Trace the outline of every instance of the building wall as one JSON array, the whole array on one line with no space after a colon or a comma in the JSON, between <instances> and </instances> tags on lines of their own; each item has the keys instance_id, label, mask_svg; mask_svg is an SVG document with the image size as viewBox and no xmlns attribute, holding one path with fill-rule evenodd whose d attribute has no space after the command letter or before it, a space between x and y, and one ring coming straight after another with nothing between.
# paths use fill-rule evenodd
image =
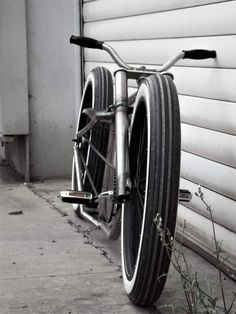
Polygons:
<instances>
[{"instance_id":1,"label":"building wall","mask_svg":"<svg viewBox=\"0 0 236 314\"><path fill-rule=\"evenodd\" d=\"M51 178L70 174L71 170L72 152L72 140L75 130L76 112L76 107L80 93L80 76L79 71L80 65L79 50L69 45L69 37L74 33L79 34L79 1L75 0L29 0L26 1L28 58L29 94L30 124L30 166L31 178L36 179Z\"/></svg>"},{"instance_id":2,"label":"building wall","mask_svg":"<svg viewBox=\"0 0 236 314\"><path fill-rule=\"evenodd\" d=\"M25 1L19 0L8 1L2 0L0 3L0 140L4 147L4 158L8 159L20 173L26 174L26 140L29 133L29 119L28 96L27 58L26 35Z\"/></svg>"},{"instance_id":3,"label":"building wall","mask_svg":"<svg viewBox=\"0 0 236 314\"><path fill-rule=\"evenodd\" d=\"M71 174L72 146L72 139L75 133L76 111L80 95L80 54L78 48L70 46L69 41L71 34L78 34L80 22L79 0L0 0L0 132L3 136L11 134L13 141L7 144L7 158L19 172L25 175L28 171L32 180L51 178ZM1 141L6 137L0 137Z\"/></svg>"},{"instance_id":4,"label":"building wall","mask_svg":"<svg viewBox=\"0 0 236 314\"><path fill-rule=\"evenodd\" d=\"M97 0L95 1L84 1L83 10L84 26L84 35L106 41L118 51L126 62L137 65L146 65L152 67L157 67L179 51L197 48L213 49L217 50L217 60L182 60L171 70L174 75L179 95L182 125L182 140L181 187L197 193L200 184L207 200L212 207L219 242L223 241L222 248L227 253L229 266L236 271L236 207L235 203L236 197L236 93L236 21L235 17L236 7L236 1L192 0L145 1L139 0L134 1L130 0ZM178 235L185 224L185 233L181 237L185 237L207 254L212 254L214 250L211 225L209 218L209 213L201 201L194 195L192 200L187 206L180 203L178 213ZM117 68L109 57L102 51L85 49L85 76L94 66L103 65L113 70ZM130 88L135 88L131 81Z\"/></svg>"},{"instance_id":5,"label":"building wall","mask_svg":"<svg viewBox=\"0 0 236 314\"><path fill-rule=\"evenodd\" d=\"M9 135L28 134L29 130L28 115L27 88L27 63L26 40L25 1L17 0L10 1L2 0L0 3L0 133L3 135Z\"/></svg>"}]
</instances>

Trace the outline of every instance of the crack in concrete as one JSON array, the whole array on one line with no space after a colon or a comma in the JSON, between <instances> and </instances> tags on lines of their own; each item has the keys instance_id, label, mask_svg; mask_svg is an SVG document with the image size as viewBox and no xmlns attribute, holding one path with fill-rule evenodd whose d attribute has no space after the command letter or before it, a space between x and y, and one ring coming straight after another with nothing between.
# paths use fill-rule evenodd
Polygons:
<instances>
[{"instance_id":1,"label":"crack in concrete","mask_svg":"<svg viewBox=\"0 0 236 314\"><path fill-rule=\"evenodd\" d=\"M0 279L0 283L1 281L16 280L28 279L39 278L48 278L73 276L84 276L88 275L91 276L91 270L86 272L76 273L66 273L56 274L40 275L22 276L15 277L3 278ZM105 271L95 272L95 270L92 274L94 275L107 274L113 274L113 271Z\"/></svg>"},{"instance_id":2,"label":"crack in concrete","mask_svg":"<svg viewBox=\"0 0 236 314\"><path fill-rule=\"evenodd\" d=\"M100 251L100 253L110 264L114 264L114 262L107 252L102 246L98 245L92 240L91 241L90 235L92 231L97 230L97 228L90 227L86 228L82 227L81 225L77 224L74 222L68 217L67 218L67 223L74 227L76 229L78 233L82 234L86 241L84 244L88 244L90 245L99 251ZM53 203L49 200L36 189L33 185L29 184L26 184L27 188L38 197L43 200L47 203L63 217L68 216L68 214Z\"/></svg>"}]
</instances>

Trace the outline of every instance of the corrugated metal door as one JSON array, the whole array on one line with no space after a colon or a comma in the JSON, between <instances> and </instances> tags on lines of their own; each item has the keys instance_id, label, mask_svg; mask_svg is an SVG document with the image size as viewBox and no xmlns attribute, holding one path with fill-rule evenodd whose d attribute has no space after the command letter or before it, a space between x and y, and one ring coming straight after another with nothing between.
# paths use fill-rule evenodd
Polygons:
<instances>
[{"instance_id":1,"label":"corrugated metal door","mask_svg":"<svg viewBox=\"0 0 236 314\"><path fill-rule=\"evenodd\" d=\"M236 1L192 0L172 0L162 1L150 0L146 1L138 0L98 0L83 2L84 35L108 42L118 51L126 62L154 67L161 64L173 55L183 49L205 48L217 50L217 60L184 60L178 63L172 70L180 97L180 102L182 126L182 148L181 187L196 192L200 184L205 195L205 199L212 208L219 242L223 241L222 248L228 257L226 263L232 270L236 270L236 169L236 57ZM209 213L204 205L195 195L187 206L180 204L178 214L178 237L212 259L214 249L211 224ZM94 67L98 65L105 65L113 71L116 67L108 55L101 51L91 50L85 50L85 76ZM184 234L180 235L183 224L185 228Z\"/></svg>"}]
</instances>

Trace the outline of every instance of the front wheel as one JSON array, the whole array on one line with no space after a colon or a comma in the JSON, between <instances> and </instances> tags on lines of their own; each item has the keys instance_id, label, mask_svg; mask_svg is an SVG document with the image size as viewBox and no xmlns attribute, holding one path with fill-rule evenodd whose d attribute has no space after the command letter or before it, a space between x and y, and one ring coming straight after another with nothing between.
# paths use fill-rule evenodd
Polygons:
<instances>
[{"instance_id":1,"label":"front wheel","mask_svg":"<svg viewBox=\"0 0 236 314\"><path fill-rule=\"evenodd\" d=\"M160 296L165 284L170 262L170 244L166 247L162 234L174 236L178 200L180 157L180 123L178 99L176 90L171 78L167 75L154 75L145 79L140 86L137 96L132 120L130 142L130 163L131 191L130 200L123 205L122 220L122 266L124 287L130 299L137 305L146 306L155 302Z\"/></svg>"}]
</instances>

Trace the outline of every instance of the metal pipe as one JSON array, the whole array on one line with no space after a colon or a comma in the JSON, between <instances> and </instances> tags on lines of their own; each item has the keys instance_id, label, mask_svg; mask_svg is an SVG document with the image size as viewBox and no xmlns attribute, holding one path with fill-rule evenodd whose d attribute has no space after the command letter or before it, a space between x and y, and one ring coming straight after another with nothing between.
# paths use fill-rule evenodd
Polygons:
<instances>
[{"instance_id":1,"label":"metal pipe","mask_svg":"<svg viewBox=\"0 0 236 314\"><path fill-rule=\"evenodd\" d=\"M122 68L128 70L140 70L140 69L132 67L123 61L123 60L113 48L106 43L104 41L103 46L103 50L104 50L109 53L109 54L118 65ZM173 56L172 58L159 68L157 69L153 69L150 71L157 72L162 72L168 70L172 66L179 60L184 58L185 53L186 52L182 51Z\"/></svg>"},{"instance_id":2,"label":"metal pipe","mask_svg":"<svg viewBox=\"0 0 236 314\"><path fill-rule=\"evenodd\" d=\"M132 67L126 64L113 48L106 43L103 43L103 50L107 51L116 63L122 68L129 70L133 69Z\"/></svg>"},{"instance_id":3,"label":"metal pipe","mask_svg":"<svg viewBox=\"0 0 236 314\"><path fill-rule=\"evenodd\" d=\"M115 73L115 87L116 85L115 94L115 119L116 141L116 158L117 180L117 196L118 200L123 201L128 195L129 169L128 146L128 131L129 125L127 113L128 109L127 78L127 72L123 70L120 70Z\"/></svg>"},{"instance_id":4,"label":"metal pipe","mask_svg":"<svg viewBox=\"0 0 236 314\"><path fill-rule=\"evenodd\" d=\"M177 54L168 61L157 70L159 72L167 71L169 69L179 60L183 58L185 53L183 51Z\"/></svg>"},{"instance_id":5,"label":"metal pipe","mask_svg":"<svg viewBox=\"0 0 236 314\"><path fill-rule=\"evenodd\" d=\"M26 135L25 138L25 154L26 158L25 167L25 179L28 184L30 181L30 157L29 140L29 135Z\"/></svg>"}]
</instances>

